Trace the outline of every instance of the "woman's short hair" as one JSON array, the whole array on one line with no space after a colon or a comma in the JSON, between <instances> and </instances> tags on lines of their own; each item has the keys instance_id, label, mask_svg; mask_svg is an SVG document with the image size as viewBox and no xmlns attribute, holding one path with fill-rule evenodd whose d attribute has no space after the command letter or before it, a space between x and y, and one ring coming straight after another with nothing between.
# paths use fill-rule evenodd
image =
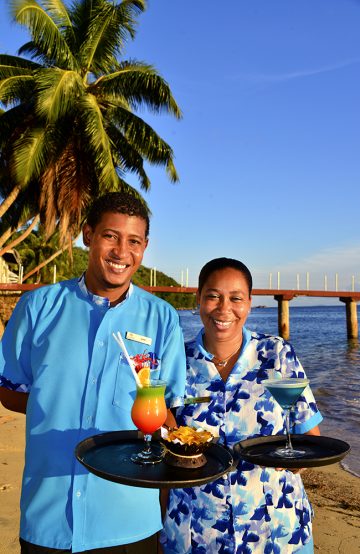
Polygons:
<instances>
[{"instance_id":1,"label":"woman's short hair","mask_svg":"<svg viewBox=\"0 0 360 554\"><path fill-rule=\"evenodd\" d=\"M200 294L203 287L210 276L213 272L227 268L232 268L242 273L248 285L249 291L249 295L251 295L253 283L251 273L245 264L238 260L230 258L223 257L212 260L206 263L202 268L199 275L198 284L198 291Z\"/></svg>"}]
</instances>

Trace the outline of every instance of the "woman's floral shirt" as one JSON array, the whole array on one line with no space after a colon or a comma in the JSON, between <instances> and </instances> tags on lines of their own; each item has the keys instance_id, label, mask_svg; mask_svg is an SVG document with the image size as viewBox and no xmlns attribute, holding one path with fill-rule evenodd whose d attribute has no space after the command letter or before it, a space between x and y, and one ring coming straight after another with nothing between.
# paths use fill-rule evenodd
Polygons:
<instances>
[{"instance_id":1,"label":"woman's floral shirt","mask_svg":"<svg viewBox=\"0 0 360 554\"><path fill-rule=\"evenodd\" d=\"M223 554L284 554L302 552L303 546L311 539L311 526L312 510L304 489L300 475L285 470L277 471L240 460L236 470L215 481L198 487L170 490L168 507L161 539L165 553L198 554L218 553ZM177 409L177 421L179 425L193 425L209 430L214 436L219 437L219 443L231 449L239 440L285 433L284 412L263 386L263 381L280 373L289 377L307 377L291 345L279 337L249 332L244 327L242 348L239 358L225 383L211 361L212 357L203 347L202 330L194 341L187 343L187 380L186 397L211 396L211 402L189 404ZM304 433L316 426L322 419L309 385L297 402L291 414L293 433Z\"/></svg>"}]
</instances>

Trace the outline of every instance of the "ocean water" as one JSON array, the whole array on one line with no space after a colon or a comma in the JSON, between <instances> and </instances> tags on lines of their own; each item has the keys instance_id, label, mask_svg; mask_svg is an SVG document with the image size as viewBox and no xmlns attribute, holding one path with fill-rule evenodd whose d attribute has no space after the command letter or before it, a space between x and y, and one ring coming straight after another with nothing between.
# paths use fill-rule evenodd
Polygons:
<instances>
[{"instance_id":1,"label":"ocean water","mask_svg":"<svg viewBox=\"0 0 360 554\"><path fill-rule=\"evenodd\" d=\"M350 444L352 450L344 459L342 464L345 469L360 477L360 345L357 339L349 341L346 334L346 326L345 305L329 306L294 307L290 306L290 339L311 383L312 390L324 419L320 426L322 435L343 440ZM278 335L277 307L272 308L253 308L246 325L250 330ZM195 315L189 310L179 311L181 324L186 341L195 336L202 325L199 315ZM360 308L358 304L358 320L360 323Z\"/></svg>"}]
</instances>

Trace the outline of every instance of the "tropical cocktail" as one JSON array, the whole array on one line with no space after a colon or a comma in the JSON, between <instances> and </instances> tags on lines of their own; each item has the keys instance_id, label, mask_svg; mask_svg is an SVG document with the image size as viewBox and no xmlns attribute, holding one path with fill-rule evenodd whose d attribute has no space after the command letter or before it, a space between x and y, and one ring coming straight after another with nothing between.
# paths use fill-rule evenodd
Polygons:
<instances>
[{"instance_id":1,"label":"tropical cocktail","mask_svg":"<svg viewBox=\"0 0 360 554\"><path fill-rule=\"evenodd\" d=\"M151 438L153 433L163 425L167 417L167 409L164 396L166 387L165 381L157 380L152 380L144 384L137 386L136 397L132 408L131 415L134 424L144 435L145 444L143 449L140 453L135 454L131 457L132 461L141 464L152 464L160 462L163 456L152 451L151 446Z\"/></svg>"},{"instance_id":2,"label":"tropical cocktail","mask_svg":"<svg viewBox=\"0 0 360 554\"><path fill-rule=\"evenodd\" d=\"M287 443L285 447L277 448L274 452L276 455L287 458L293 458L300 457L306 452L298 449L295 450L292 446L290 434L290 415L291 409L309 383L310 381L304 378L280 378L278 379L269 379L263 382L264 387L266 388L285 412L285 418L287 438Z\"/></svg>"}]
</instances>

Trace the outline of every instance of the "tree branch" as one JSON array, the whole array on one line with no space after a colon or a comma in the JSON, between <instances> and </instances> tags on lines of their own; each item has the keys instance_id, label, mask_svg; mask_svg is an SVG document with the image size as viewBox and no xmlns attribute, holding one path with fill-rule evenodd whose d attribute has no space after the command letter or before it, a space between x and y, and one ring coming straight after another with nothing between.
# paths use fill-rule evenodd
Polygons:
<instances>
[{"instance_id":1,"label":"tree branch","mask_svg":"<svg viewBox=\"0 0 360 554\"><path fill-rule=\"evenodd\" d=\"M22 234L15 239L10 243L1 249L0 250L0 256L7 252L13 248L18 244L24 240L32 231L35 226L39 222L40 218L39 214L35 216L32 222Z\"/></svg>"},{"instance_id":2,"label":"tree branch","mask_svg":"<svg viewBox=\"0 0 360 554\"><path fill-rule=\"evenodd\" d=\"M62 248L56 252L40 264L35 268L26 274L23 278L23 282L35 273L39 271L40 269L44 267L54 259L64 252L66 250L70 247L67 244L66 246Z\"/></svg>"}]
</instances>

